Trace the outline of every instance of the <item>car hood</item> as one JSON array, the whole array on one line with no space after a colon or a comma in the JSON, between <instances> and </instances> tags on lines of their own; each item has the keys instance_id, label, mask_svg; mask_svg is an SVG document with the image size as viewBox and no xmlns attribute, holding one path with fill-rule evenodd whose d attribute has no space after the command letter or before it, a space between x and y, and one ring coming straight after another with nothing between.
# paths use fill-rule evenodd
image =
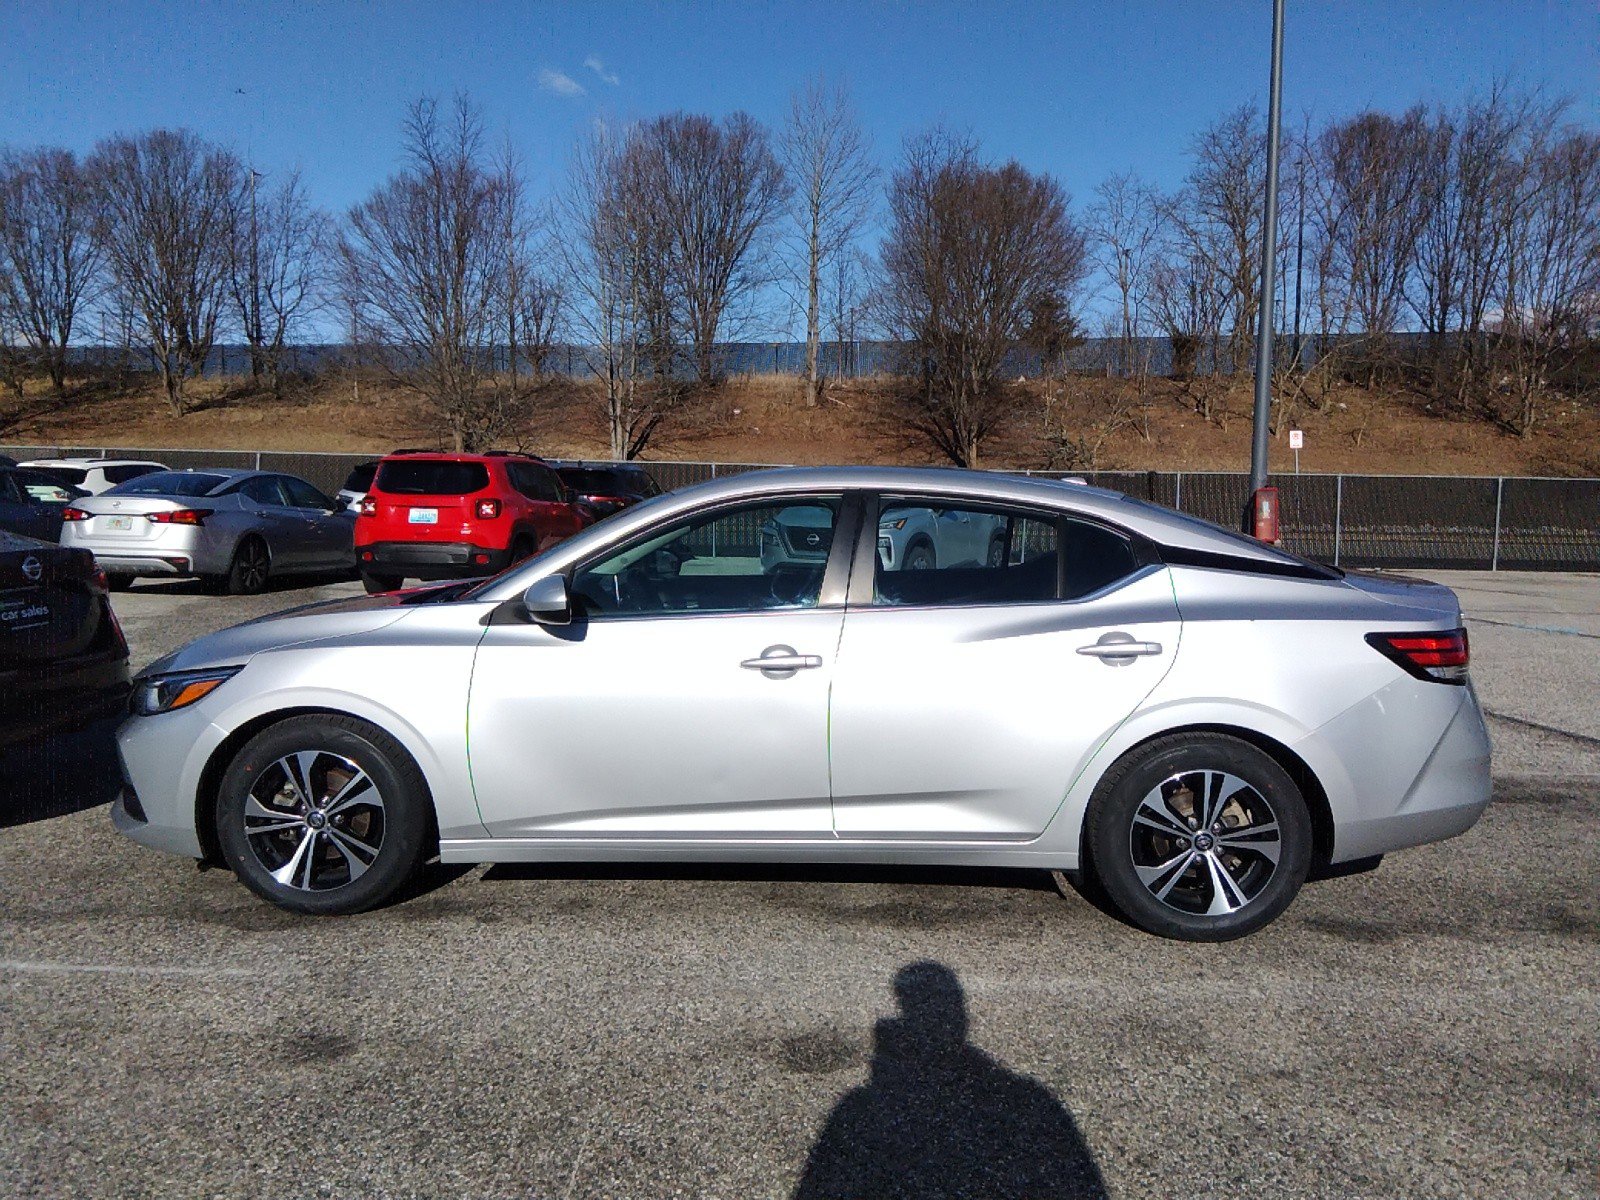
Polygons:
<instances>
[{"instance_id":1,"label":"car hood","mask_svg":"<svg viewBox=\"0 0 1600 1200\"><path fill-rule=\"evenodd\" d=\"M224 665L242 665L257 653L339 637L347 637L372 632L398 620L415 604L415 594L404 592L319 602L259 617L203 637L150 664L140 672L140 676Z\"/></svg>"}]
</instances>

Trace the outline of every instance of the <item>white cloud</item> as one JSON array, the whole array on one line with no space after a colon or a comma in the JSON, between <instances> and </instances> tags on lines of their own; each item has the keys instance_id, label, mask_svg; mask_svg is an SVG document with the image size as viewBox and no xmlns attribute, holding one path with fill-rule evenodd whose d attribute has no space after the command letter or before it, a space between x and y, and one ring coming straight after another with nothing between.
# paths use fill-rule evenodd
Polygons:
<instances>
[{"instance_id":1,"label":"white cloud","mask_svg":"<svg viewBox=\"0 0 1600 1200\"><path fill-rule=\"evenodd\" d=\"M577 81L562 71L550 68L541 68L538 73L538 81L541 89L559 96L570 98L585 95L587 90Z\"/></svg>"},{"instance_id":2,"label":"white cloud","mask_svg":"<svg viewBox=\"0 0 1600 1200\"><path fill-rule=\"evenodd\" d=\"M614 71L608 70L601 59L595 55L590 55L584 59L583 66L592 72L604 83L614 86L620 84L620 76Z\"/></svg>"}]
</instances>

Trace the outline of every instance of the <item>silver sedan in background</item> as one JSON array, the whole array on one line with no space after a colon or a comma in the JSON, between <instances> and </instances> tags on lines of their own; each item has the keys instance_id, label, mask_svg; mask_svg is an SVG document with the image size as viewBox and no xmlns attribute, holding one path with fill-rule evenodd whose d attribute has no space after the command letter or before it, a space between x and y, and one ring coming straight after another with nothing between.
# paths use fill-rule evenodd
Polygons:
<instances>
[{"instance_id":1,"label":"silver sedan in background","mask_svg":"<svg viewBox=\"0 0 1600 1200\"><path fill-rule=\"evenodd\" d=\"M1457 597L1444 586L1329 569L1181 514L1087 487L957 471L838 467L753 473L665 495L625 510L493 579L310 606L211 635L151 665L135 683L134 713L117 733L127 781L112 815L119 830L150 846L224 864L260 896L298 913L349 913L384 902L432 855L448 862L659 860L905 863L1025 867L1091 874L1130 921L1166 937L1217 941L1255 931L1286 909L1309 872L1460 834L1490 801L1488 736L1467 672L1467 644ZM978 550L917 570L889 570L877 548L883 513L953 516L986 533ZM823 535L827 552L814 560L763 554L762 542L782 519Z\"/></svg>"},{"instance_id":2,"label":"silver sedan in background","mask_svg":"<svg viewBox=\"0 0 1600 1200\"><path fill-rule=\"evenodd\" d=\"M199 577L234 595L263 591L271 575L354 570L353 534L354 516L306 481L291 475L245 470L201 470L147 473L97 496L83 498L64 510L61 544L90 550L115 587L125 586L135 577Z\"/></svg>"}]
</instances>

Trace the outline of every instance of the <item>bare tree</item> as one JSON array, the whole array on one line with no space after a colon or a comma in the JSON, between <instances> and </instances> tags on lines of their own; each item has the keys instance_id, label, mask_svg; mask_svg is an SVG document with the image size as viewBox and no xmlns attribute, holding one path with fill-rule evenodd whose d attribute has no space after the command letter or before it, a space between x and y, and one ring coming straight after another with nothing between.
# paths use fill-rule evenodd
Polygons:
<instances>
[{"instance_id":1,"label":"bare tree","mask_svg":"<svg viewBox=\"0 0 1600 1200\"><path fill-rule=\"evenodd\" d=\"M793 231L791 239L791 272L803 290L806 321L806 349L803 376L806 406L815 407L821 392L820 348L823 322L824 281L830 268L850 252L870 212L878 177L867 138L860 126L845 87L827 88L820 77L792 96L789 111L778 142L779 154L793 190L789 210Z\"/></svg>"},{"instance_id":2,"label":"bare tree","mask_svg":"<svg viewBox=\"0 0 1600 1200\"><path fill-rule=\"evenodd\" d=\"M1387 336L1397 328L1405 305L1405 290L1414 262L1416 246L1427 219L1425 158L1428 136L1426 113L1418 106L1398 118L1370 111L1328 126L1315 141L1317 175L1322 188L1325 271L1341 280L1348 298L1351 318L1367 339L1366 367L1369 386L1387 357Z\"/></svg>"},{"instance_id":3,"label":"bare tree","mask_svg":"<svg viewBox=\"0 0 1600 1200\"><path fill-rule=\"evenodd\" d=\"M602 387L602 405L611 455L618 460L637 457L684 398L671 369L675 306L668 288L672 277L659 221L636 185L637 130L616 130L599 125L576 151L568 173L568 184L558 201L562 232L556 243L570 300L565 315L585 349L588 366Z\"/></svg>"},{"instance_id":4,"label":"bare tree","mask_svg":"<svg viewBox=\"0 0 1600 1200\"><path fill-rule=\"evenodd\" d=\"M133 137L115 136L99 144L87 166L96 188L97 232L121 303L138 315L143 340L155 359L170 407L178 415L187 411L186 382L202 370L226 303L230 238L241 193L242 171L235 156L186 130L157 130Z\"/></svg>"},{"instance_id":5,"label":"bare tree","mask_svg":"<svg viewBox=\"0 0 1600 1200\"><path fill-rule=\"evenodd\" d=\"M1148 372L1148 356L1137 351L1152 300L1153 269L1162 246L1165 218L1157 191L1129 172L1111 176L1096 188L1096 201L1089 213L1087 228L1092 259L1112 290L1117 307L1114 336L1118 342L1118 366L1122 373L1142 377Z\"/></svg>"},{"instance_id":6,"label":"bare tree","mask_svg":"<svg viewBox=\"0 0 1600 1200\"><path fill-rule=\"evenodd\" d=\"M1244 105L1209 125L1195 139L1191 151L1195 163L1182 190L1167 209L1176 237L1187 244L1179 254L1216 284L1222 306L1217 327L1226 333L1234 371L1245 370L1253 344L1264 211L1266 125L1255 105Z\"/></svg>"},{"instance_id":7,"label":"bare tree","mask_svg":"<svg viewBox=\"0 0 1600 1200\"><path fill-rule=\"evenodd\" d=\"M493 372L496 340L505 328L506 220L507 188L484 152L481 116L464 95L443 115L434 99L419 100L409 108L403 127L408 165L349 213L347 228L338 243L341 283L359 328L377 344L374 356L397 381L418 391L434 405L460 451L481 448L506 431L519 415L505 394L487 386Z\"/></svg>"},{"instance_id":8,"label":"bare tree","mask_svg":"<svg viewBox=\"0 0 1600 1200\"><path fill-rule=\"evenodd\" d=\"M682 325L689 339L695 376L701 385L713 385L722 379L716 347L732 325L747 316L747 306L771 277L763 240L787 197L787 185L763 127L748 115L736 111L719 124L704 116L680 113L661 117L642 126L633 142L628 162L631 185L639 190L640 210L660 214L648 227L665 233L669 249L666 259L676 274Z\"/></svg>"},{"instance_id":9,"label":"bare tree","mask_svg":"<svg viewBox=\"0 0 1600 1200\"><path fill-rule=\"evenodd\" d=\"M70 151L46 148L0 157L0 307L34 358L43 365L57 394L63 391L68 347L76 325L97 293L102 252L94 236L94 192L82 168Z\"/></svg>"},{"instance_id":10,"label":"bare tree","mask_svg":"<svg viewBox=\"0 0 1600 1200\"><path fill-rule=\"evenodd\" d=\"M1509 235L1504 289L1500 297L1499 359L1512 391L1512 412L1498 416L1524 438L1533 432L1543 397L1551 390L1559 369L1585 346L1600 297L1600 135L1572 130L1548 143L1541 139L1529 147L1524 200Z\"/></svg>"},{"instance_id":11,"label":"bare tree","mask_svg":"<svg viewBox=\"0 0 1600 1200\"><path fill-rule=\"evenodd\" d=\"M982 164L972 143L938 132L912 140L889 188L890 228L883 249L880 303L883 322L891 336L904 342L917 361L921 379L901 393L901 412L905 423L957 466L977 466L984 443L1010 416L1011 400L999 376L1005 354L1021 340L1042 298L1052 298L1069 313L1086 268L1085 237L1068 214L1068 194L1051 176L1032 174L1013 161L997 168Z\"/></svg>"},{"instance_id":12,"label":"bare tree","mask_svg":"<svg viewBox=\"0 0 1600 1200\"><path fill-rule=\"evenodd\" d=\"M264 376L274 393L281 393L285 358L291 342L303 334L327 302L329 260L333 240L331 223L326 214L312 206L305 194L298 171L288 172L277 185L261 188L262 174L249 168L244 202L235 207L233 236L230 240L228 285L236 316L250 353L252 378L259 380Z\"/></svg>"}]
</instances>

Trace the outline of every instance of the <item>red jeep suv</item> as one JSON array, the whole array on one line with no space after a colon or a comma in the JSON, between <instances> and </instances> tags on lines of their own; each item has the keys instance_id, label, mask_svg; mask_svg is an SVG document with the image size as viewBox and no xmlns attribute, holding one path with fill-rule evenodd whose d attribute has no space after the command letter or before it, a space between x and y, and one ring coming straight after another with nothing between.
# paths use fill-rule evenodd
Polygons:
<instances>
[{"instance_id":1,"label":"red jeep suv","mask_svg":"<svg viewBox=\"0 0 1600 1200\"><path fill-rule=\"evenodd\" d=\"M477 454L398 452L382 459L358 512L353 543L364 586L369 593L397 590L406 578L427 580L465 578L494 574L593 523L593 511L574 499L547 464L531 455L496 452Z\"/></svg>"}]
</instances>

